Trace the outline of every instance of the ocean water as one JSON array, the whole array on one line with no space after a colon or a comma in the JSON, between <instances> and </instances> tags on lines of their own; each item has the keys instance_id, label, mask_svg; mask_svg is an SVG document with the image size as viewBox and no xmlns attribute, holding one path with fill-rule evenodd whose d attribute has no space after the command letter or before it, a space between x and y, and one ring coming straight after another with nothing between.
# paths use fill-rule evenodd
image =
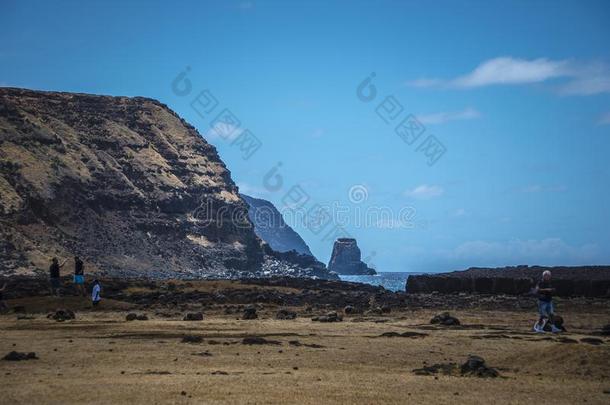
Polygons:
<instances>
[{"instance_id":1,"label":"ocean water","mask_svg":"<svg viewBox=\"0 0 610 405\"><path fill-rule=\"evenodd\" d=\"M406 281L409 275L425 274L420 272L379 272L375 275L339 275L340 279L344 281L363 283L377 286L381 286L392 291L405 291Z\"/></svg>"}]
</instances>

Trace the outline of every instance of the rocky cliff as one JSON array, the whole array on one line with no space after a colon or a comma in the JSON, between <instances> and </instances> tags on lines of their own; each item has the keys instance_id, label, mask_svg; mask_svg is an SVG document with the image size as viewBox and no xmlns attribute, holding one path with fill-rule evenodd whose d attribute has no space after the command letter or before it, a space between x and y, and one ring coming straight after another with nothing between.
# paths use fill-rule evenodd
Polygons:
<instances>
[{"instance_id":1,"label":"rocky cliff","mask_svg":"<svg viewBox=\"0 0 610 405\"><path fill-rule=\"evenodd\" d=\"M247 207L240 197L228 171L213 146L209 144L188 124L166 106L152 99L102 96L0 88L0 271L5 274L31 273L37 270L46 271L50 256L69 257L76 254L84 258L88 270L117 275L156 277L223 274L228 271L257 271L263 260L262 247L246 215Z\"/></svg>"},{"instance_id":2,"label":"rocky cliff","mask_svg":"<svg viewBox=\"0 0 610 405\"><path fill-rule=\"evenodd\" d=\"M304 255L313 256L308 246L298 233L293 230L284 220L281 214L271 202L266 200L240 194L240 195L249 206L249 218L253 225L255 233L273 249L278 252L288 252L292 251Z\"/></svg>"},{"instance_id":3,"label":"rocky cliff","mask_svg":"<svg viewBox=\"0 0 610 405\"><path fill-rule=\"evenodd\" d=\"M447 273L409 276L406 285L407 293L430 293L434 291L442 293L454 293L458 292L492 294L509 294L516 295L529 293L541 276L543 271L548 270L552 273L552 284L558 296L580 296L599 297L610 296L610 266L547 267L537 266L515 266L502 268L470 268L466 270Z\"/></svg>"},{"instance_id":4,"label":"rocky cliff","mask_svg":"<svg viewBox=\"0 0 610 405\"><path fill-rule=\"evenodd\" d=\"M366 275L377 274L374 269L368 267L365 263L361 261L361 252L355 239L349 238L340 238L335 241L328 268L328 270L341 275Z\"/></svg>"}]
</instances>

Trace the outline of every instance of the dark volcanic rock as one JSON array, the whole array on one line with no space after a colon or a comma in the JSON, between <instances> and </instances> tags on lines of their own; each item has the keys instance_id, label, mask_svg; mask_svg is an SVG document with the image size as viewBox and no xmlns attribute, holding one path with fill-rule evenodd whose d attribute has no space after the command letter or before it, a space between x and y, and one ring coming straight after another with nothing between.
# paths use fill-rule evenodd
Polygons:
<instances>
[{"instance_id":1,"label":"dark volcanic rock","mask_svg":"<svg viewBox=\"0 0 610 405\"><path fill-rule=\"evenodd\" d=\"M59 322L62 322L67 320L71 320L76 319L75 314L72 310L66 309L59 309L54 313L48 314L47 317L55 320Z\"/></svg>"},{"instance_id":2,"label":"dark volcanic rock","mask_svg":"<svg viewBox=\"0 0 610 405\"><path fill-rule=\"evenodd\" d=\"M145 314L128 313L126 316L126 321L131 321L138 320L143 321L148 320L148 316Z\"/></svg>"},{"instance_id":3,"label":"dark volcanic rock","mask_svg":"<svg viewBox=\"0 0 610 405\"><path fill-rule=\"evenodd\" d=\"M186 343L201 343L203 342L203 338L202 336L192 335L186 335L182 338L181 342Z\"/></svg>"},{"instance_id":4,"label":"dark volcanic rock","mask_svg":"<svg viewBox=\"0 0 610 405\"><path fill-rule=\"evenodd\" d=\"M205 318L204 317L203 313L199 312L195 312L191 313L186 313L183 319L185 321L201 321Z\"/></svg>"},{"instance_id":5,"label":"dark volcanic rock","mask_svg":"<svg viewBox=\"0 0 610 405\"><path fill-rule=\"evenodd\" d=\"M417 375L433 375L437 374L463 376L470 376L484 378L494 378L499 376L498 371L486 365L484 359L478 356L470 355L469 356L465 363L459 366L455 363L439 363L421 368L412 370Z\"/></svg>"},{"instance_id":6,"label":"dark volcanic rock","mask_svg":"<svg viewBox=\"0 0 610 405\"><path fill-rule=\"evenodd\" d=\"M250 320L258 318L257 312L255 307L251 306L249 306L245 308L242 316L242 319L246 320Z\"/></svg>"},{"instance_id":7,"label":"dark volcanic rock","mask_svg":"<svg viewBox=\"0 0 610 405\"><path fill-rule=\"evenodd\" d=\"M281 309L277 312L276 317L276 319L281 320L291 320L296 318L297 317L297 313L293 311L290 311L286 309Z\"/></svg>"},{"instance_id":8,"label":"dark volcanic rock","mask_svg":"<svg viewBox=\"0 0 610 405\"><path fill-rule=\"evenodd\" d=\"M335 241L332 253L328 267L328 270L345 275L363 275L376 274L375 270L368 267L365 263L361 261L361 252L355 239L349 238L340 238Z\"/></svg>"},{"instance_id":9,"label":"dark volcanic rock","mask_svg":"<svg viewBox=\"0 0 610 405\"><path fill-rule=\"evenodd\" d=\"M281 342L273 340L268 340L262 337L258 336L251 336L243 338L242 343L242 344L249 345L263 345L267 344L272 345L279 345L282 343Z\"/></svg>"},{"instance_id":10,"label":"dark volcanic rock","mask_svg":"<svg viewBox=\"0 0 610 405\"><path fill-rule=\"evenodd\" d=\"M308 246L298 233L293 230L284 220L282 215L271 202L261 199L242 194L240 195L249 206L248 217L253 224L255 233L275 251L280 252L287 252L292 251L304 255L313 256Z\"/></svg>"},{"instance_id":11,"label":"dark volcanic rock","mask_svg":"<svg viewBox=\"0 0 610 405\"><path fill-rule=\"evenodd\" d=\"M465 363L461 365L460 369L461 375L470 375L478 377L498 377L499 375L498 371L490 367L486 366L484 359L478 356L473 355L469 355L469 356Z\"/></svg>"},{"instance_id":12,"label":"dark volcanic rock","mask_svg":"<svg viewBox=\"0 0 610 405\"><path fill-rule=\"evenodd\" d=\"M431 324L438 324L446 326L455 326L460 325L460 321L456 318L452 316L447 312L443 312L443 313L437 315L433 317L430 321Z\"/></svg>"},{"instance_id":13,"label":"dark volcanic rock","mask_svg":"<svg viewBox=\"0 0 610 405\"><path fill-rule=\"evenodd\" d=\"M34 352L25 353L13 351L5 355L3 359L7 361L21 361L26 360L39 359L38 358Z\"/></svg>"},{"instance_id":14,"label":"dark volcanic rock","mask_svg":"<svg viewBox=\"0 0 610 405\"><path fill-rule=\"evenodd\" d=\"M312 321L323 322L340 322L344 319L339 315L335 312L330 312L325 315L314 317L311 318Z\"/></svg>"}]
</instances>

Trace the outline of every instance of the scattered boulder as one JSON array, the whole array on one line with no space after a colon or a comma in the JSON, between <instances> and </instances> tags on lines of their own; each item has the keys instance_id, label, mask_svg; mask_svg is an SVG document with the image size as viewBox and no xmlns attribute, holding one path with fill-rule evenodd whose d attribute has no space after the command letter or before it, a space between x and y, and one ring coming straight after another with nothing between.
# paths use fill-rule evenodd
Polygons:
<instances>
[{"instance_id":1,"label":"scattered boulder","mask_svg":"<svg viewBox=\"0 0 610 405\"><path fill-rule=\"evenodd\" d=\"M483 378L494 378L500 376L497 370L486 365L484 359L478 356L470 355L469 356L465 363L459 366L455 363L440 363L429 366L425 366L422 368L411 370L417 375L433 375L438 374L460 376L469 376Z\"/></svg>"},{"instance_id":2,"label":"scattered boulder","mask_svg":"<svg viewBox=\"0 0 610 405\"><path fill-rule=\"evenodd\" d=\"M256 310L256 308L252 306L249 306L245 308L243 314L242 319L247 320L257 319L258 317Z\"/></svg>"},{"instance_id":3,"label":"scattered boulder","mask_svg":"<svg viewBox=\"0 0 610 405\"><path fill-rule=\"evenodd\" d=\"M347 315L356 313L356 311L355 307L351 305L348 305L344 307L344 313Z\"/></svg>"},{"instance_id":4,"label":"scattered boulder","mask_svg":"<svg viewBox=\"0 0 610 405\"><path fill-rule=\"evenodd\" d=\"M319 316L318 316L311 318L312 321L323 322L340 322L344 319L339 315L335 312L330 312L325 315Z\"/></svg>"},{"instance_id":5,"label":"scattered boulder","mask_svg":"<svg viewBox=\"0 0 610 405\"><path fill-rule=\"evenodd\" d=\"M59 322L62 322L67 320L71 320L75 319L75 314L72 310L66 309L60 309L55 312L56 313L51 313L47 315L47 318L53 319Z\"/></svg>"},{"instance_id":6,"label":"scattered boulder","mask_svg":"<svg viewBox=\"0 0 610 405\"><path fill-rule=\"evenodd\" d=\"M33 360L38 359L35 352L24 353L22 352L11 351L11 352L4 356L3 360L10 361L16 361Z\"/></svg>"},{"instance_id":7,"label":"scattered boulder","mask_svg":"<svg viewBox=\"0 0 610 405\"><path fill-rule=\"evenodd\" d=\"M148 320L148 316L145 314L128 313L126 316L126 321L131 321L138 320L143 321Z\"/></svg>"},{"instance_id":8,"label":"scattered boulder","mask_svg":"<svg viewBox=\"0 0 610 405\"><path fill-rule=\"evenodd\" d=\"M442 313L437 315L433 317L430 321L431 324L439 324L445 326L455 326L460 325L460 320L455 317L451 316L449 312L444 312Z\"/></svg>"},{"instance_id":9,"label":"scattered boulder","mask_svg":"<svg viewBox=\"0 0 610 405\"><path fill-rule=\"evenodd\" d=\"M281 309L277 312L276 317L276 319L281 320L291 320L296 318L297 317L297 313L293 311L290 311L286 309Z\"/></svg>"},{"instance_id":10,"label":"scattered boulder","mask_svg":"<svg viewBox=\"0 0 610 405\"><path fill-rule=\"evenodd\" d=\"M192 335L184 335L181 341L183 343L201 343L203 342L203 338L202 336Z\"/></svg>"},{"instance_id":11,"label":"scattered boulder","mask_svg":"<svg viewBox=\"0 0 610 405\"><path fill-rule=\"evenodd\" d=\"M204 316L202 312L194 312L190 313L186 313L183 319L185 321L202 321L204 318Z\"/></svg>"},{"instance_id":12,"label":"scattered boulder","mask_svg":"<svg viewBox=\"0 0 610 405\"><path fill-rule=\"evenodd\" d=\"M474 355L469 355L469 356L465 363L461 365L460 369L461 375L470 375L484 378L489 377L494 378L500 376L497 370L493 368L486 366L485 361L482 357Z\"/></svg>"},{"instance_id":13,"label":"scattered boulder","mask_svg":"<svg viewBox=\"0 0 610 405\"><path fill-rule=\"evenodd\" d=\"M262 337L258 336L250 336L243 338L242 343L242 344L249 345L263 345L267 344L272 345L279 345L282 343L281 342L273 340L268 340Z\"/></svg>"},{"instance_id":14,"label":"scattered boulder","mask_svg":"<svg viewBox=\"0 0 610 405\"><path fill-rule=\"evenodd\" d=\"M408 331L400 333L398 332L385 332L378 336L381 337L397 337L416 338L422 338L428 336L428 334L424 333L409 331Z\"/></svg>"},{"instance_id":15,"label":"scattered boulder","mask_svg":"<svg viewBox=\"0 0 610 405\"><path fill-rule=\"evenodd\" d=\"M14 313L25 313L26 311L26 310L25 306L21 305L16 305L18 306L14 306L13 309Z\"/></svg>"}]
</instances>

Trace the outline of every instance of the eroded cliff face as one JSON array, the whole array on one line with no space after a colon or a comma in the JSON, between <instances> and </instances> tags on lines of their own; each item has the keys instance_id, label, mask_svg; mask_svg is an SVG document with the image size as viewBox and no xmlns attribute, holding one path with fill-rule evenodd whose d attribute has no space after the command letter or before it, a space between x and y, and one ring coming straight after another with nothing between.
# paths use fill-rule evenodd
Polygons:
<instances>
[{"instance_id":1,"label":"eroded cliff face","mask_svg":"<svg viewBox=\"0 0 610 405\"><path fill-rule=\"evenodd\" d=\"M308 246L298 233L291 228L284 220L281 214L273 204L269 201L241 194L240 196L244 199L249 206L249 218L254 226L255 233L273 249L278 252L287 252L294 251L299 254L304 255L313 256Z\"/></svg>"},{"instance_id":2,"label":"eroded cliff face","mask_svg":"<svg viewBox=\"0 0 610 405\"><path fill-rule=\"evenodd\" d=\"M0 271L6 274L46 271L50 257L79 255L84 258L88 269L118 275L155 277L208 275L232 270L253 271L259 268L262 261L262 248L247 217L247 206L240 197L227 169L216 152L194 129L166 106L152 99L34 91L0 87Z\"/></svg>"},{"instance_id":3,"label":"eroded cliff face","mask_svg":"<svg viewBox=\"0 0 610 405\"><path fill-rule=\"evenodd\" d=\"M355 239L349 238L340 238L335 241L330 261L328 266L328 270L343 275L367 275L376 274L375 270L368 267L365 263L361 261L361 252Z\"/></svg>"}]
</instances>

